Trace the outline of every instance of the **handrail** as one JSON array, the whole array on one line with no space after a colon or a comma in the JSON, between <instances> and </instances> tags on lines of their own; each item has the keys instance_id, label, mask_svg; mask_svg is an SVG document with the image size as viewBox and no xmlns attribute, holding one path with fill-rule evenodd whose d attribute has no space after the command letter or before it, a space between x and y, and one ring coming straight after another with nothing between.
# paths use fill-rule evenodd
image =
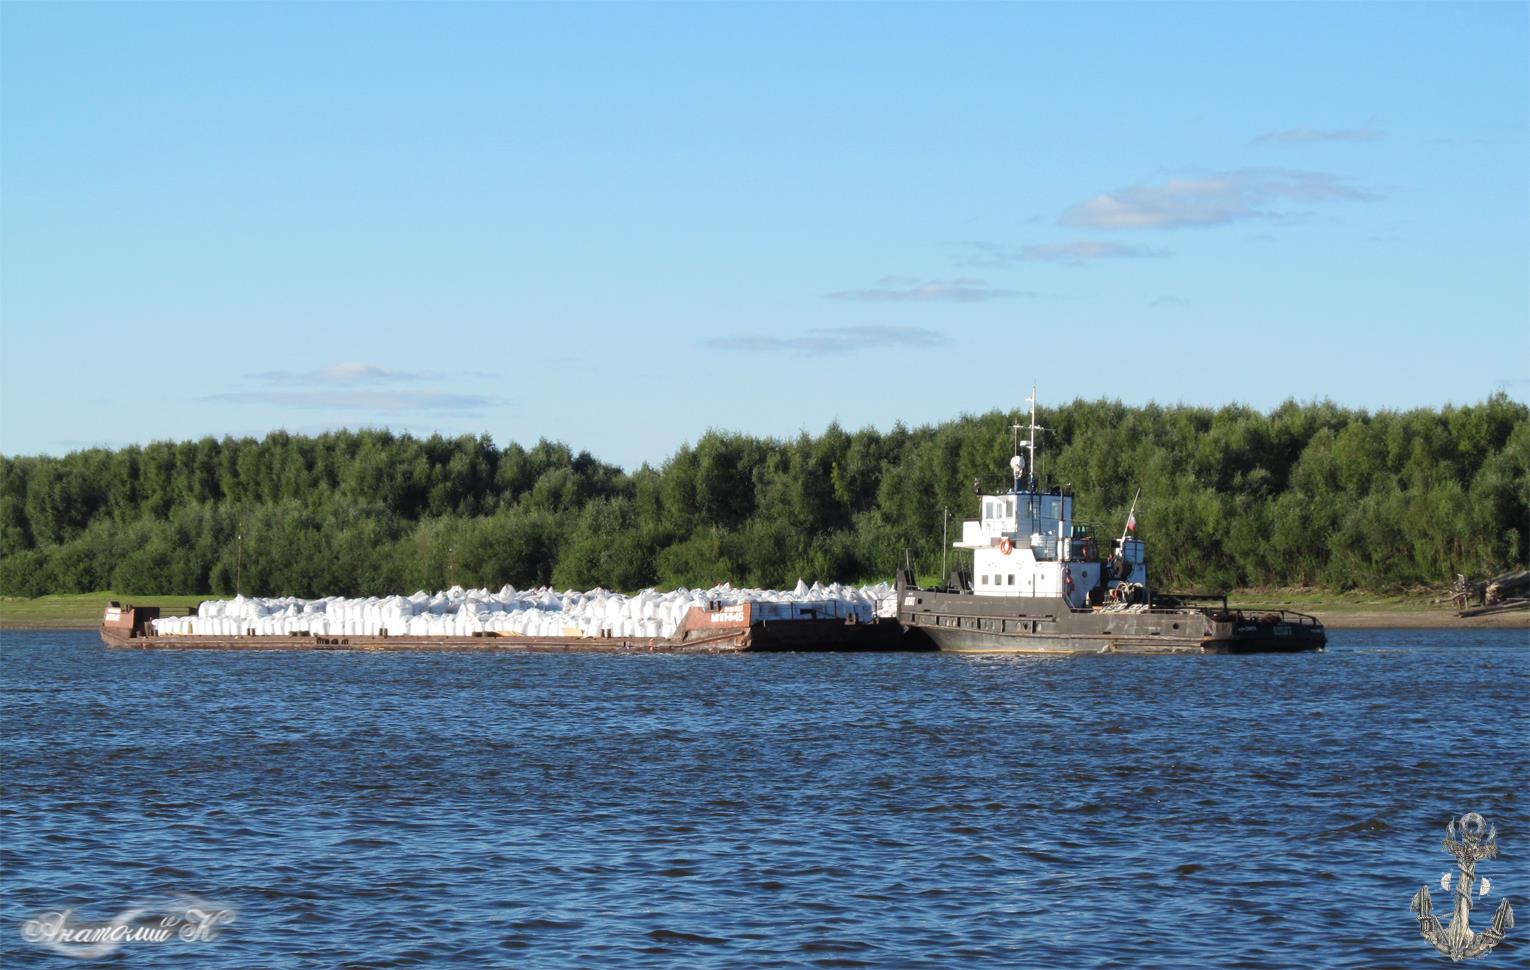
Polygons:
<instances>
[{"instance_id":1,"label":"handrail","mask_svg":"<svg viewBox=\"0 0 1530 970\"><path fill-rule=\"evenodd\" d=\"M1170 615L1187 611L1209 614L1218 612L1230 614L1229 619L1257 622L1259 616L1273 614L1281 618L1281 622L1294 622L1302 626L1322 626L1321 621L1315 616L1290 609L1276 607L1262 608L1226 605L1226 594L1170 594L1181 600L1214 600L1223 604L1220 611L1211 606L1155 607L1131 611L1137 615ZM964 595L977 597L972 593L955 593L947 589L936 587L906 586L904 592L926 592L949 596ZM942 615L957 616L970 616L976 618L994 618L991 614L968 613L947 609L941 611ZM1097 611L1089 607L1075 607L1070 604L1067 610L1073 614L1090 614ZM1005 599L1043 599L1043 597L994 597ZM1028 617L1052 616L1056 614L1027 614ZM1061 597L1045 597L1051 599L1061 599Z\"/></svg>"}]
</instances>

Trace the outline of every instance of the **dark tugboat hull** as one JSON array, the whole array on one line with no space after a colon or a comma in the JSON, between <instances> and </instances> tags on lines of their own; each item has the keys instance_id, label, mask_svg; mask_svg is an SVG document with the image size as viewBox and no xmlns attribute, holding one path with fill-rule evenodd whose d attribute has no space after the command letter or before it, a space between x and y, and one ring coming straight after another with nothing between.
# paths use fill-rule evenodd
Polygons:
<instances>
[{"instance_id":1,"label":"dark tugboat hull","mask_svg":"<svg viewBox=\"0 0 1530 970\"><path fill-rule=\"evenodd\" d=\"M1187 607L1130 611L1074 610L1061 598L978 596L902 586L898 589L899 619L912 639L925 639L941 651L979 653L1069 654L1092 653L1175 654L1302 652L1323 650L1327 639L1321 623L1312 617L1288 611L1245 612Z\"/></svg>"},{"instance_id":2,"label":"dark tugboat hull","mask_svg":"<svg viewBox=\"0 0 1530 970\"><path fill-rule=\"evenodd\" d=\"M974 653L1052 654L1110 653L1204 653L1200 641L1183 638L1138 638L1099 636L1056 636L1023 634L1005 635L936 628L922 628L916 625L908 628L911 636L925 635L941 652Z\"/></svg>"}]
</instances>

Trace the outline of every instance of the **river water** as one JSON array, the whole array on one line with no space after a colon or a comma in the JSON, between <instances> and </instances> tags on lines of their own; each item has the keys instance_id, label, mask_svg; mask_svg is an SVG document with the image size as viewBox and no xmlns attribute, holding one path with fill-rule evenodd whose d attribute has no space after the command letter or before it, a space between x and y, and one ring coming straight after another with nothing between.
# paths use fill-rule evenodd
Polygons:
<instances>
[{"instance_id":1,"label":"river water","mask_svg":"<svg viewBox=\"0 0 1530 970\"><path fill-rule=\"evenodd\" d=\"M1328 653L1301 656L997 658L945 655L567 656L106 651L93 634L6 632L3 639L3 760L0 766L0 957L7 966L80 966L77 959L23 937L27 922L69 909L71 925L106 921L136 906L158 914L177 896L200 899L204 940L128 941L98 963L152 967L507 965L522 967L1441 966L1408 910L1413 892L1429 882L1438 913L1450 907L1438 880L1453 864L1439 846L1451 815L1476 810L1498 825L1502 857L1481 867L1494 886L1472 913L1479 930L1505 894L1521 919L1491 963L1526 966L1530 943L1530 641L1524 631L1333 631Z\"/></svg>"}]
</instances>

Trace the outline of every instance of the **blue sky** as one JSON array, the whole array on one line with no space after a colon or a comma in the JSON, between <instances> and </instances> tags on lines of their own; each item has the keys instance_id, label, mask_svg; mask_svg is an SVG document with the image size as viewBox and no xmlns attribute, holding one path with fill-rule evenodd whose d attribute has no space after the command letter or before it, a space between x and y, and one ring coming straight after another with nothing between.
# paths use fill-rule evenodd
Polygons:
<instances>
[{"instance_id":1,"label":"blue sky","mask_svg":"<svg viewBox=\"0 0 1530 970\"><path fill-rule=\"evenodd\" d=\"M556 438L628 467L661 460L711 427L768 435L944 420L964 412L1017 408L1035 382L1045 404L1079 397L1273 407L1289 397L1384 409L1478 401L1498 390L1530 399L1530 6L1523 4L742 5L5 4L0 12L0 452L29 454L161 439L382 425L419 434L488 432L500 443Z\"/></svg>"}]
</instances>

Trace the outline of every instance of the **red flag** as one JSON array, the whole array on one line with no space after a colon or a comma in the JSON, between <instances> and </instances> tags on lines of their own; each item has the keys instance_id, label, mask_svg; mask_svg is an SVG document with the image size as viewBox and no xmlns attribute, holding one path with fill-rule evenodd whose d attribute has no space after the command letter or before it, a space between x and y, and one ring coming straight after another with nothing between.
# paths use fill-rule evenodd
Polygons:
<instances>
[{"instance_id":1,"label":"red flag","mask_svg":"<svg viewBox=\"0 0 1530 970\"><path fill-rule=\"evenodd\" d=\"M1126 526L1127 531L1134 531L1136 523L1134 512L1131 512L1128 519Z\"/></svg>"}]
</instances>

